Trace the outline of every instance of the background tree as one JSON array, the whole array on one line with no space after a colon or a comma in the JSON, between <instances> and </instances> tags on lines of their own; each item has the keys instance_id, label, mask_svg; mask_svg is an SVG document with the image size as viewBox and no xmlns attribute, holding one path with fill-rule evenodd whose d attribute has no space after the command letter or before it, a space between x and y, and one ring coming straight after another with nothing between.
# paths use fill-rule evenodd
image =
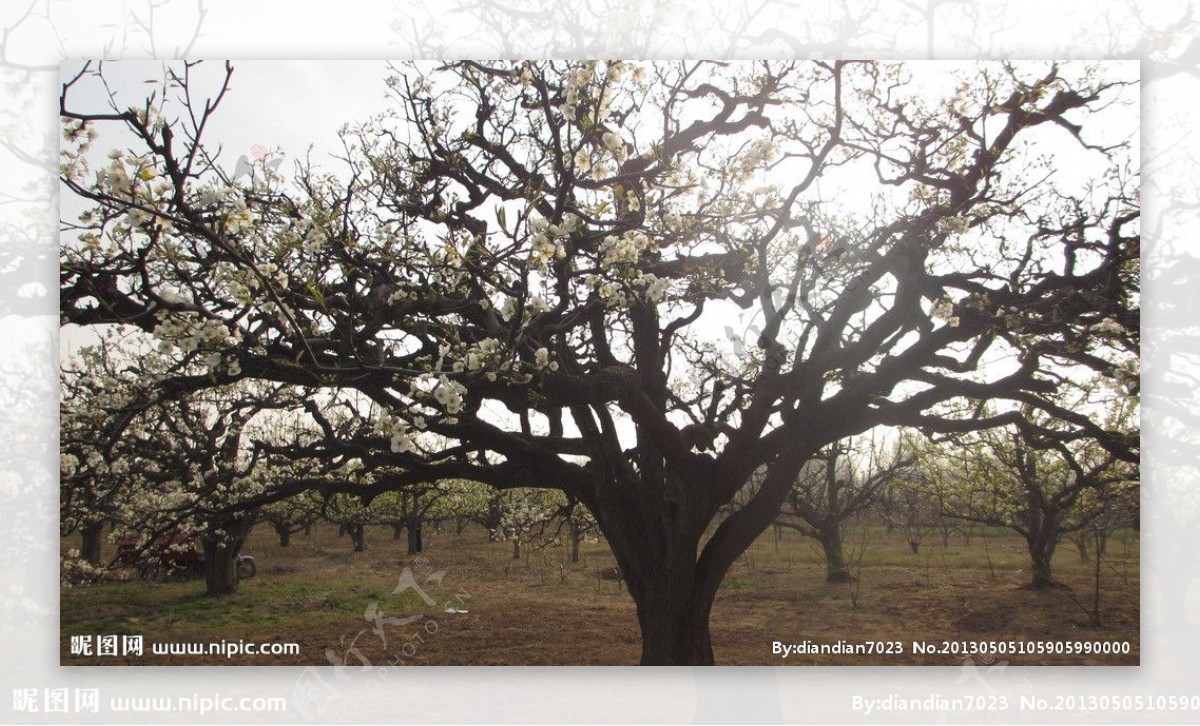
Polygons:
<instances>
[{"instance_id":1,"label":"background tree","mask_svg":"<svg viewBox=\"0 0 1200 726\"><path fill-rule=\"evenodd\" d=\"M104 524L128 524L127 516L117 506L123 488L130 486L130 459L121 450L119 438L112 434L119 429L129 390L126 382L118 382L118 372L109 369L110 358L98 347L80 351L76 366L62 370L60 421L60 533L64 536L79 532L82 540L80 554L85 563L101 565Z\"/></svg>"},{"instance_id":2,"label":"background tree","mask_svg":"<svg viewBox=\"0 0 1200 726\"><path fill-rule=\"evenodd\" d=\"M290 546L291 536L301 532L306 532L319 517L320 502L308 492L305 492L267 505L260 510L261 520L271 527L279 539L280 548Z\"/></svg>"},{"instance_id":3,"label":"background tree","mask_svg":"<svg viewBox=\"0 0 1200 726\"><path fill-rule=\"evenodd\" d=\"M881 501L882 509L890 527L900 529L911 554L919 554L921 545L926 537L937 525L937 517L940 510L938 501L927 487L923 486L923 478L919 474L914 482L912 477L892 482L886 489Z\"/></svg>"},{"instance_id":4,"label":"background tree","mask_svg":"<svg viewBox=\"0 0 1200 726\"><path fill-rule=\"evenodd\" d=\"M1010 427L972 433L956 440L949 456L944 452L934 460L939 470L929 478L942 503L957 502L960 507L944 512L949 516L1013 530L1025 539L1031 563L1031 587L1037 589L1054 585L1052 559L1062 537L1086 529L1106 511L1101 502L1127 496L1138 477L1137 464L1121 460L1087 437L1065 442ZM1132 400L1123 396L1108 400L1108 423L1116 430L1136 431L1129 417L1137 408ZM1083 397L1074 403L1080 408L1096 402L1086 400L1092 390L1085 388ZM1051 428L1056 424L1043 420L1044 425Z\"/></svg>"},{"instance_id":5,"label":"background tree","mask_svg":"<svg viewBox=\"0 0 1200 726\"><path fill-rule=\"evenodd\" d=\"M396 491L386 492L372 501L371 508L373 513L384 523L392 527L394 538L398 540L402 532L407 532L407 554L419 554L424 548L423 535L424 525L431 514L443 499L451 494L451 488L442 482L426 482L412 485Z\"/></svg>"},{"instance_id":6,"label":"background tree","mask_svg":"<svg viewBox=\"0 0 1200 726\"><path fill-rule=\"evenodd\" d=\"M391 113L345 130L341 177L303 166L290 184L259 165L239 181L228 179L201 137L229 90L229 78L205 99L193 88L194 64L173 65L145 104L77 109L72 89L101 80L90 65L63 83L63 185L86 209L64 227L79 240L64 249L60 305L67 323L129 325L153 336L184 365L204 365L207 373L167 376L163 387L176 392L252 377L307 387L359 391L373 402L387 436L360 435L351 443L404 471L380 487L461 477L497 488L553 488L589 507L611 547L637 606L645 664L712 664L709 616L716 592L730 565L773 520L803 464L829 444L882 424L945 433L1019 424L1057 441L1087 433L1120 459L1137 459L1129 440L1051 399L1063 371L1080 368L1111 374L1137 355L1138 173L1130 148L1135 80L1107 76L1104 67L1069 63L964 65L952 84L941 70L879 62L627 63L585 62L409 64L393 69ZM91 175L91 130L117 125L134 139ZM715 335L741 310L756 319L757 337L730 353ZM1015 408L984 417L978 401L1010 400L1065 424L1050 430ZM759 471L766 472L736 512L715 521ZM1091 328L1107 320L1126 333L1110 337ZM1064 170L1087 167L1086 180Z\"/></svg>"},{"instance_id":7,"label":"background tree","mask_svg":"<svg viewBox=\"0 0 1200 726\"><path fill-rule=\"evenodd\" d=\"M590 539L594 541L599 533L598 524L590 511L578 502L567 502L559 511L558 515L567 529L567 542L569 549L569 562L574 563L580 562L581 546L584 541Z\"/></svg>"},{"instance_id":8,"label":"background tree","mask_svg":"<svg viewBox=\"0 0 1200 726\"><path fill-rule=\"evenodd\" d=\"M237 591L239 580L237 557L259 515L254 499L274 485L273 478L243 435L255 417L268 407L276 404L281 389L250 385L236 385L220 389L214 388L140 408L121 432L125 452L135 457L129 468L135 483L123 489L116 506L128 514L121 530L135 536L141 552L190 546L187 541L195 537L203 548L207 595L228 595Z\"/></svg>"},{"instance_id":9,"label":"background tree","mask_svg":"<svg viewBox=\"0 0 1200 726\"><path fill-rule=\"evenodd\" d=\"M865 443L850 440L833 444L811 460L801 471L783 504L778 523L817 540L821 544L827 567L826 581L831 583L848 582L852 578L843 553L843 531L845 523L877 502L890 483L902 475L912 462L898 447L887 453L880 450L882 443L872 439Z\"/></svg>"},{"instance_id":10,"label":"background tree","mask_svg":"<svg viewBox=\"0 0 1200 726\"><path fill-rule=\"evenodd\" d=\"M519 559L523 553L523 547L531 542L544 537L547 527L564 507L565 501L560 493L535 489L519 488L503 491L497 494L493 507L499 511L494 530L497 539L510 542L512 546L512 559Z\"/></svg>"}]
</instances>

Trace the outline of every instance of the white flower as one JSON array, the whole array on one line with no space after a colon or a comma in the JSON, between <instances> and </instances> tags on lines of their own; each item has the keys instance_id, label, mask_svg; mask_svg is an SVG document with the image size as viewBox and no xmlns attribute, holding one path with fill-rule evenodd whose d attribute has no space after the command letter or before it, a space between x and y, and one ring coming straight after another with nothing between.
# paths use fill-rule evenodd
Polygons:
<instances>
[{"instance_id":1,"label":"white flower","mask_svg":"<svg viewBox=\"0 0 1200 726\"><path fill-rule=\"evenodd\" d=\"M938 232L949 235L961 235L969 230L970 220L962 215L947 218L939 219L936 224L936 228Z\"/></svg>"},{"instance_id":2,"label":"white flower","mask_svg":"<svg viewBox=\"0 0 1200 726\"><path fill-rule=\"evenodd\" d=\"M1118 322L1110 318L1104 320L1089 327L1089 331L1095 334L1106 336L1118 336L1123 335L1126 331Z\"/></svg>"},{"instance_id":3,"label":"white flower","mask_svg":"<svg viewBox=\"0 0 1200 726\"><path fill-rule=\"evenodd\" d=\"M624 163L629 155L625 144L622 138L615 132L610 131L604 133L601 138L603 144L613 156L618 163Z\"/></svg>"}]
</instances>

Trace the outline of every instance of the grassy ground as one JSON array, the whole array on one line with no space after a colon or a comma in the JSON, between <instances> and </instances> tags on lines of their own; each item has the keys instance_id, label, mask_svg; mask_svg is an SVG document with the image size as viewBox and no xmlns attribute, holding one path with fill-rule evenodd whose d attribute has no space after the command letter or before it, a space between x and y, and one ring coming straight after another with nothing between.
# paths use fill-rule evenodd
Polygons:
<instances>
[{"instance_id":1,"label":"grassy ground","mask_svg":"<svg viewBox=\"0 0 1200 726\"><path fill-rule=\"evenodd\" d=\"M135 579L63 589L61 597L61 663L66 664L280 664L499 664L636 664L640 651L635 606L620 583L597 579L596 572L615 563L603 543L584 545L583 562L570 564L564 547L527 548L524 558L513 561L510 543L489 543L483 530L469 528L462 536L427 529L425 554L411 558L384 527L368 531L367 551L355 554L333 526L317 526L311 536L296 535L289 548L280 548L268 527L257 527L244 551L258 559L258 576L242 583L236 596L206 598L202 578L175 577L160 585ZM1024 588L1030 574L1021 539L999 531L977 534L967 544L956 534L945 548L932 533L912 555L899 532L864 527L846 537L847 554L861 552L855 584L827 585L820 549L794 532L767 533L732 567L718 595L711 620L714 651L718 664L961 665L964 655L913 654L912 641L1128 641L1128 655L1008 655L998 658L1013 664L1137 664L1139 651L1138 542L1134 533L1120 533L1111 540L1101 570L1100 628L1092 627L1086 609L1092 607L1094 572L1067 543L1061 546L1054 563L1063 590L1030 591ZM299 655L151 655L150 643L204 643L220 641L299 643ZM902 641L902 655L775 655L771 643L842 642ZM71 656L70 635L144 635L146 656ZM413 589L398 588L406 567L432 605ZM79 547L73 537L63 547ZM467 613L445 613L448 606Z\"/></svg>"}]
</instances>

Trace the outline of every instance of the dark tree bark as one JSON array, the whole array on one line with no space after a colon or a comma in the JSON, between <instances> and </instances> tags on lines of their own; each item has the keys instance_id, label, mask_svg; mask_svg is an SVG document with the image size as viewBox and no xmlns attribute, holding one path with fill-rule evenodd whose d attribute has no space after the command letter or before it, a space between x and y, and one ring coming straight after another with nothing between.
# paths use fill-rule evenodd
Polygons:
<instances>
[{"instance_id":1,"label":"dark tree bark","mask_svg":"<svg viewBox=\"0 0 1200 726\"><path fill-rule=\"evenodd\" d=\"M103 522L88 522L83 525L81 529L82 542L81 553L82 559L90 564L97 565L101 564L103 540Z\"/></svg>"},{"instance_id":2,"label":"dark tree bark","mask_svg":"<svg viewBox=\"0 0 1200 726\"><path fill-rule=\"evenodd\" d=\"M662 542L668 546L660 553L666 558L654 563L655 557L640 556L633 560L623 545L614 548L624 578L637 607L638 619L643 641L640 663L644 665L714 665L709 622L709 617L717 589L723 577L705 578L701 567L695 558L696 544L687 545L692 538L688 532L682 543Z\"/></svg>"},{"instance_id":3,"label":"dark tree bark","mask_svg":"<svg viewBox=\"0 0 1200 726\"><path fill-rule=\"evenodd\" d=\"M823 549L827 566L826 583L843 583L850 582L852 577L844 558L843 545L839 522L835 521L818 531L818 537Z\"/></svg>"},{"instance_id":4,"label":"dark tree bark","mask_svg":"<svg viewBox=\"0 0 1200 726\"><path fill-rule=\"evenodd\" d=\"M365 526L360 523L348 526L348 532L352 540L354 552L361 552L365 551Z\"/></svg>"},{"instance_id":5,"label":"dark tree bark","mask_svg":"<svg viewBox=\"0 0 1200 726\"><path fill-rule=\"evenodd\" d=\"M237 549L223 542L219 542L209 538L204 538L203 543L205 558L205 570L206 594L210 596L232 595L238 591L239 580L236 564Z\"/></svg>"},{"instance_id":6,"label":"dark tree bark","mask_svg":"<svg viewBox=\"0 0 1200 726\"><path fill-rule=\"evenodd\" d=\"M1045 529L1038 531L1032 531L1027 537L1027 543L1032 565L1032 577L1030 585L1033 589L1042 589L1053 585L1052 559L1057 546L1058 537L1056 530Z\"/></svg>"},{"instance_id":7,"label":"dark tree bark","mask_svg":"<svg viewBox=\"0 0 1200 726\"><path fill-rule=\"evenodd\" d=\"M278 538L280 547L285 548L290 546L290 540L291 536L296 530L289 524L285 522L270 522L272 528L275 532Z\"/></svg>"},{"instance_id":8,"label":"dark tree bark","mask_svg":"<svg viewBox=\"0 0 1200 726\"><path fill-rule=\"evenodd\" d=\"M201 538L205 559L204 563L206 587L206 594L210 596L222 596L236 593L239 585L237 558L257 516L257 512L253 511L234 520L222 522L218 528L224 530L225 535L221 537L208 535Z\"/></svg>"},{"instance_id":9,"label":"dark tree bark","mask_svg":"<svg viewBox=\"0 0 1200 726\"><path fill-rule=\"evenodd\" d=\"M411 555L421 553L423 550L422 523L418 517L407 524L407 553Z\"/></svg>"},{"instance_id":10,"label":"dark tree bark","mask_svg":"<svg viewBox=\"0 0 1200 726\"><path fill-rule=\"evenodd\" d=\"M1061 535L1063 512L1049 502L1036 488L1031 488L1027 494L1028 504L1024 513L1025 529L1024 534L1031 561L1032 573L1030 588L1041 589L1054 585L1051 562Z\"/></svg>"},{"instance_id":11,"label":"dark tree bark","mask_svg":"<svg viewBox=\"0 0 1200 726\"><path fill-rule=\"evenodd\" d=\"M580 556L580 545L583 538L582 530L576 522L572 521L570 524L570 560L573 564L579 562Z\"/></svg>"}]
</instances>

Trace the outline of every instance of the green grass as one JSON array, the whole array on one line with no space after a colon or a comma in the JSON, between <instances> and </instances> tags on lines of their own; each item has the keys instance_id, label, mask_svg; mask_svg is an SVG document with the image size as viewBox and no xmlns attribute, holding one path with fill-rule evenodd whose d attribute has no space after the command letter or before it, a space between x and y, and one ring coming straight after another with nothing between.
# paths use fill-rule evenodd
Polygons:
<instances>
[{"instance_id":1,"label":"green grass","mask_svg":"<svg viewBox=\"0 0 1200 726\"><path fill-rule=\"evenodd\" d=\"M290 626L300 616L317 626L323 623L345 622L348 618L363 618L369 606L386 604L387 612L427 612L434 611L412 589L397 595L377 581L332 581L326 578L293 577L286 579L264 577L242 582L236 594L219 598L207 596L203 580L170 581L156 586L138 581L73 588L63 600L61 620L74 633L132 634L158 632L176 635L211 633L227 634L246 632L260 633L265 626Z\"/></svg>"}]
</instances>

